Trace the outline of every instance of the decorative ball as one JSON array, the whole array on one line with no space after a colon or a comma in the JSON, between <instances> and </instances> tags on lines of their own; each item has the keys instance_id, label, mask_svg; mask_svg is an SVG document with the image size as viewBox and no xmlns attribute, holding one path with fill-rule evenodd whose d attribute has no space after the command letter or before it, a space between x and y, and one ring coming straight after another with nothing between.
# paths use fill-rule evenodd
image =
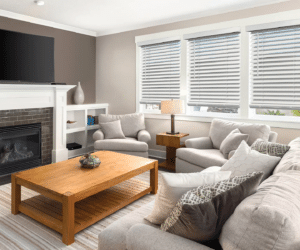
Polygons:
<instances>
[{"instance_id":1,"label":"decorative ball","mask_svg":"<svg viewBox=\"0 0 300 250\"><path fill-rule=\"evenodd\" d=\"M98 167L101 163L100 159L97 156L89 154L85 154L85 155L81 157L79 161L81 165L81 167L86 168L92 169Z\"/></svg>"}]
</instances>

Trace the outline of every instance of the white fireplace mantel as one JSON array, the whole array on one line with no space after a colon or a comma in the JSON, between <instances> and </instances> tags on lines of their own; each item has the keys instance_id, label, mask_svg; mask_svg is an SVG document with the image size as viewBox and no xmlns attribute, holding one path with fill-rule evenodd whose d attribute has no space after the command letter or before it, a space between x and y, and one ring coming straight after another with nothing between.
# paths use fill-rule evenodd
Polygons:
<instances>
[{"instance_id":1,"label":"white fireplace mantel","mask_svg":"<svg viewBox=\"0 0 300 250\"><path fill-rule=\"evenodd\" d=\"M66 140L65 136L66 124L66 116L67 96L67 92L71 89L75 87L75 85L48 85L14 84L0 84L0 110L25 109L42 108L53 107L53 139L52 162L58 162L64 160L68 158L68 151L66 148Z\"/></svg>"}]
</instances>

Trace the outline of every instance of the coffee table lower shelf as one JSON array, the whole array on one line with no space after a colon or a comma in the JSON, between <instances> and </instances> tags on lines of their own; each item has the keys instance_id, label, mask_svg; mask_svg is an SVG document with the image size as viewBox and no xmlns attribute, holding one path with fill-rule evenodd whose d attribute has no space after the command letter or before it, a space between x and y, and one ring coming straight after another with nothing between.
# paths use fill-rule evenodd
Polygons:
<instances>
[{"instance_id":1,"label":"coffee table lower shelf","mask_svg":"<svg viewBox=\"0 0 300 250\"><path fill-rule=\"evenodd\" d=\"M75 226L74 231L77 233L82 230L100 220L147 194L151 192L150 184L134 179L130 179L119 184L92 196L89 197L75 203ZM42 195L39 195L22 201L19 207L19 211L54 230L62 234L63 228L62 203L56 201L48 198Z\"/></svg>"}]
</instances>

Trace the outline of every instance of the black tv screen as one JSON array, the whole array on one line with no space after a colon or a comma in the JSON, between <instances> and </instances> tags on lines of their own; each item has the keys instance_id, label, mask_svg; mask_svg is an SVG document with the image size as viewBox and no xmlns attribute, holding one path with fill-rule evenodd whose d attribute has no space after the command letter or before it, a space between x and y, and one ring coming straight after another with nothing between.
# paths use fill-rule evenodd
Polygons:
<instances>
[{"instance_id":1,"label":"black tv screen","mask_svg":"<svg viewBox=\"0 0 300 250\"><path fill-rule=\"evenodd\" d=\"M0 30L0 80L5 81L43 82L54 82L54 38L21 33L4 30Z\"/></svg>"}]
</instances>

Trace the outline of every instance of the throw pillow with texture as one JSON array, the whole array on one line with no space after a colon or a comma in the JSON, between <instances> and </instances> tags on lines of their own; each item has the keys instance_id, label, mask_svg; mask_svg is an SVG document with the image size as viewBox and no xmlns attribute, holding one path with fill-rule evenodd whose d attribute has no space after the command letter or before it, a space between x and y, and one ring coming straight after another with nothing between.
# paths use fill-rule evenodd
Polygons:
<instances>
[{"instance_id":1,"label":"throw pillow with texture","mask_svg":"<svg viewBox=\"0 0 300 250\"><path fill-rule=\"evenodd\" d=\"M259 172L236 177L210 185L201 186L194 190L191 190L184 194L173 210L170 215L161 226L162 230L199 242L204 242L216 239L220 234L222 228L226 221L233 213L236 207L247 197L255 192L261 180L263 173Z\"/></svg>"},{"instance_id":2,"label":"throw pillow with texture","mask_svg":"<svg viewBox=\"0 0 300 250\"><path fill-rule=\"evenodd\" d=\"M237 149L243 140L247 142L249 138L249 135L247 134L242 134L238 128L230 132L227 136L223 141L220 146L220 150L223 154L226 159L228 159L228 156L230 152Z\"/></svg>"},{"instance_id":3,"label":"throw pillow with texture","mask_svg":"<svg viewBox=\"0 0 300 250\"><path fill-rule=\"evenodd\" d=\"M100 123L101 129L104 134L104 138L107 139L125 139L125 136L122 130L120 120L116 120L116 121L104 123Z\"/></svg>"},{"instance_id":4,"label":"throw pillow with texture","mask_svg":"<svg viewBox=\"0 0 300 250\"><path fill-rule=\"evenodd\" d=\"M262 154L255 150L251 150L250 146L243 140L240 145L234 154L222 167L220 171L232 171L231 177L244 175L249 173L262 171L264 173L262 181L269 177L281 158L276 156L273 156Z\"/></svg>"},{"instance_id":5,"label":"throw pillow with texture","mask_svg":"<svg viewBox=\"0 0 300 250\"><path fill-rule=\"evenodd\" d=\"M176 204L183 194L192 189L196 188L201 185L213 184L223 180L229 179L231 173L230 171L224 172L202 173L203 172L195 173L161 173L162 181L157 193L155 201L154 207L150 215L148 215L145 219L154 224L162 224L166 219L169 215Z\"/></svg>"},{"instance_id":6,"label":"throw pillow with texture","mask_svg":"<svg viewBox=\"0 0 300 250\"><path fill-rule=\"evenodd\" d=\"M255 150L261 153L266 154L273 156L283 157L286 152L290 149L290 146L283 144L275 143L271 142L267 142L260 139L258 139L251 145L251 149L254 150Z\"/></svg>"}]
</instances>

